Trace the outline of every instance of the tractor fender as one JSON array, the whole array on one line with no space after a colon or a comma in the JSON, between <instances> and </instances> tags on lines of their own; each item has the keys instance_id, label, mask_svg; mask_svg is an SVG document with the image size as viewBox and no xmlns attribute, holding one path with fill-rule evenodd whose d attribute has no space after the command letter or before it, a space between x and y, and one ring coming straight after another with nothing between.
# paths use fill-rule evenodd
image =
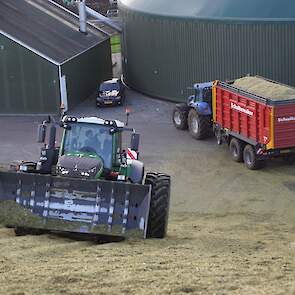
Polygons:
<instances>
[{"instance_id":1,"label":"tractor fender","mask_svg":"<svg viewBox=\"0 0 295 295\"><path fill-rule=\"evenodd\" d=\"M194 102L189 105L189 106L195 109L199 115L212 115L212 113L211 106L206 102Z\"/></svg>"},{"instance_id":2,"label":"tractor fender","mask_svg":"<svg viewBox=\"0 0 295 295\"><path fill-rule=\"evenodd\" d=\"M130 173L129 178L133 184L134 183L141 184L144 176L144 165L141 161L135 160L131 160L130 163Z\"/></svg>"}]
</instances>

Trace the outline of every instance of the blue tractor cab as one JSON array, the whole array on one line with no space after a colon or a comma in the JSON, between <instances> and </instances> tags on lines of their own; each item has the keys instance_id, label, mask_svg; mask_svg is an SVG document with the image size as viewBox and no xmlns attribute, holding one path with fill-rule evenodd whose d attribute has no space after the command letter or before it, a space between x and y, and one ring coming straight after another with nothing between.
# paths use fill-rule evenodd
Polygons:
<instances>
[{"instance_id":1,"label":"blue tractor cab","mask_svg":"<svg viewBox=\"0 0 295 295\"><path fill-rule=\"evenodd\" d=\"M212 92L213 82L207 82L203 83L197 83L193 85L194 93L194 95L189 96L187 101L187 105L190 107L195 109L199 115L212 115Z\"/></svg>"}]
</instances>

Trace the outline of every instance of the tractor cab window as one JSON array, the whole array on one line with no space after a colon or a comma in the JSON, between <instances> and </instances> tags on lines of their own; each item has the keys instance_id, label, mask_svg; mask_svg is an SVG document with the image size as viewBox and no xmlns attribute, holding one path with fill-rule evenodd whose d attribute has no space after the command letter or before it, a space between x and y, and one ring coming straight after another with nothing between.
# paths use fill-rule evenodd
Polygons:
<instances>
[{"instance_id":1,"label":"tractor cab window","mask_svg":"<svg viewBox=\"0 0 295 295\"><path fill-rule=\"evenodd\" d=\"M203 90L203 101L208 103L211 104L212 100L212 88L210 87L205 87Z\"/></svg>"},{"instance_id":2,"label":"tractor cab window","mask_svg":"<svg viewBox=\"0 0 295 295\"><path fill-rule=\"evenodd\" d=\"M195 90L195 100L198 101L202 102L206 102L210 104L211 104L212 96L212 89L211 85L209 86L208 87L208 83L201 85L203 84L197 84L194 86Z\"/></svg>"},{"instance_id":3,"label":"tractor cab window","mask_svg":"<svg viewBox=\"0 0 295 295\"><path fill-rule=\"evenodd\" d=\"M201 101L202 97L202 89L201 88L197 86L196 88L195 86L195 100L197 101Z\"/></svg>"},{"instance_id":4,"label":"tractor cab window","mask_svg":"<svg viewBox=\"0 0 295 295\"><path fill-rule=\"evenodd\" d=\"M103 159L105 168L111 168L112 164L112 136L109 131L109 127L104 126L95 124L87 123L70 123L70 129L65 130L64 145L63 154L75 156L94 157L99 156Z\"/></svg>"}]
</instances>

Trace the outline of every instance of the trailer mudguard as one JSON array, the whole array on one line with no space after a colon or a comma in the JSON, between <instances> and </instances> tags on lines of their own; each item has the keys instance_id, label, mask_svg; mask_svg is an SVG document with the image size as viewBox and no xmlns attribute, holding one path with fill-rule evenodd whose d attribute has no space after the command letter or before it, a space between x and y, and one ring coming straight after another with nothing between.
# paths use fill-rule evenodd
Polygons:
<instances>
[{"instance_id":1,"label":"trailer mudguard","mask_svg":"<svg viewBox=\"0 0 295 295\"><path fill-rule=\"evenodd\" d=\"M115 236L140 237L146 238L147 226L150 206L151 190L150 186L137 184L99 180L87 180L37 174L14 172L0 172L0 223L12 227L24 227L57 231L77 232L82 233L106 234Z\"/></svg>"}]
</instances>

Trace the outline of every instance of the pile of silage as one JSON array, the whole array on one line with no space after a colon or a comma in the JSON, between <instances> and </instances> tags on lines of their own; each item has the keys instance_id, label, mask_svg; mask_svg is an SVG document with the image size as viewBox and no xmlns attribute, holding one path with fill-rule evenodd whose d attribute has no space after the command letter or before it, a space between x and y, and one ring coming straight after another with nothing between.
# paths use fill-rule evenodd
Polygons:
<instances>
[{"instance_id":1,"label":"pile of silage","mask_svg":"<svg viewBox=\"0 0 295 295\"><path fill-rule=\"evenodd\" d=\"M248 76L235 80L233 86L253 94L273 100L286 100L295 99L295 88L266 80L261 77L255 76Z\"/></svg>"}]
</instances>

